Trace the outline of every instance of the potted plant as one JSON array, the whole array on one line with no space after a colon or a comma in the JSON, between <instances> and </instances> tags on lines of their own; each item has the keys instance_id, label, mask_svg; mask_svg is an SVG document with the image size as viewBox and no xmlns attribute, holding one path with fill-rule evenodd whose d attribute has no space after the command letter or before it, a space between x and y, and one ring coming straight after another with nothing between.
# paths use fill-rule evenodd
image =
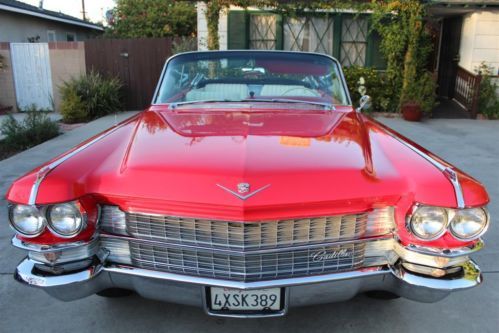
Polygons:
<instances>
[{"instance_id":1,"label":"potted plant","mask_svg":"<svg viewBox=\"0 0 499 333\"><path fill-rule=\"evenodd\" d=\"M430 115L436 103L436 83L431 72L428 71L419 76L419 78L407 86L404 92L405 92L401 101L401 112L404 119L408 121L421 121L424 115Z\"/></svg>"}]
</instances>

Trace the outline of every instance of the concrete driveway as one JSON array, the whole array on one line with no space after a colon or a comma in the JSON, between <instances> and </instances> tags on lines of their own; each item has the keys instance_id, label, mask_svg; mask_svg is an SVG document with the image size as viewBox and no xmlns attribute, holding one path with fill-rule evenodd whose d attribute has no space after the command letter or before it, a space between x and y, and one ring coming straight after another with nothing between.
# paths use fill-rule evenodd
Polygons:
<instances>
[{"instance_id":1,"label":"concrete driveway","mask_svg":"<svg viewBox=\"0 0 499 333\"><path fill-rule=\"evenodd\" d=\"M380 119L385 123L410 138L477 178L487 186L492 202L489 207L494 221L485 238L487 245L485 250L474 256L484 271L485 282L478 289L457 293L438 303L424 304L402 299L391 301L380 301L369 299L362 295L348 302L294 309L284 318L251 320L219 319L207 317L200 309L151 301L135 296L119 299L106 299L95 296L68 303L64 303L51 298L42 291L22 286L13 280L12 272L24 254L10 246L11 232L5 217L5 201L1 199L0 234L0 332L46 332L85 332L89 331L144 332L153 331L176 332L288 332L465 332L499 332L499 224L495 223L499 214L499 122L463 120L434 120L419 124L406 122L396 119ZM0 192L4 194L12 180L42 162L71 147L80 141L112 125L116 119L112 116L95 121L0 163Z\"/></svg>"}]
</instances>

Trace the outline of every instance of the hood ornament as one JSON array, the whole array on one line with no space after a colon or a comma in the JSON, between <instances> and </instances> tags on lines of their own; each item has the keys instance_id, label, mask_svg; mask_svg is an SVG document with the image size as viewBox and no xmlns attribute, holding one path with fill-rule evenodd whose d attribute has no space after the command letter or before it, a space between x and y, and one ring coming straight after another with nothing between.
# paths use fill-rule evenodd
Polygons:
<instances>
[{"instance_id":1,"label":"hood ornament","mask_svg":"<svg viewBox=\"0 0 499 333\"><path fill-rule=\"evenodd\" d=\"M217 186L231 194L242 200L245 200L264 190L269 187L270 187L270 183L260 188L255 190L252 192L250 192L251 187L249 183L239 183L237 186L237 192L230 189L222 185L218 184L216 184Z\"/></svg>"},{"instance_id":2,"label":"hood ornament","mask_svg":"<svg viewBox=\"0 0 499 333\"><path fill-rule=\"evenodd\" d=\"M248 193L250 190L250 184L248 183L240 183L237 185L238 193L243 194Z\"/></svg>"}]
</instances>

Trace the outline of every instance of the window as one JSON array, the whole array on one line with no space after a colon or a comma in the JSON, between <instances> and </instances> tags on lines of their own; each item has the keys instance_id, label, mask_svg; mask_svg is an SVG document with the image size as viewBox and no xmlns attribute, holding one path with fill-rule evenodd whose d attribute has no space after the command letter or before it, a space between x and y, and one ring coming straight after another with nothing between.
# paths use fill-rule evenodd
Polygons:
<instances>
[{"instance_id":1,"label":"window","mask_svg":"<svg viewBox=\"0 0 499 333\"><path fill-rule=\"evenodd\" d=\"M368 24L367 19L358 17L359 18L353 18L343 17L342 21L341 42L340 62L344 66L351 66L355 65L360 66L366 66L367 37L368 33Z\"/></svg>"},{"instance_id":2,"label":"window","mask_svg":"<svg viewBox=\"0 0 499 333\"><path fill-rule=\"evenodd\" d=\"M50 42L55 42L56 40L56 32L52 30L48 30L47 33L47 41Z\"/></svg>"},{"instance_id":3,"label":"window","mask_svg":"<svg viewBox=\"0 0 499 333\"><path fill-rule=\"evenodd\" d=\"M249 34L249 49L276 50L277 38L277 19L276 15L267 14L258 14L256 15L250 15Z\"/></svg>"},{"instance_id":4,"label":"window","mask_svg":"<svg viewBox=\"0 0 499 333\"><path fill-rule=\"evenodd\" d=\"M295 17L286 19L284 26L284 50L302 51L322 53L332 55L333 49L333 21L332 17Z\"/></svg>"},{"instance_id":5,"label":"window","mask_svg":"<svg viewBox=\"0 0 499 333\"><path fill-rule=\"evenodd\" d=\"M329 12L313 13L304 13L300 16L285 16L267 11L231 10L228 16L228 34L227 43L228 49L256 49L285 50L311 52L328 54L340 60L342 66L367 66L379 69L386 69L386 62L380 50L381 37L374 31L370 31L368 15L360 14Z\"/></svg>"},{"instance_id":6,"label":"window","mask_svg":"<svg viewBox=\"0 0 499 333\"><path fill-rule=\"evenodd\" d=\"M237 51L231 52L187 53L176 57L167 64L155 103L231 103L231 109L248 108L248 103L266 103L267 107L269 102L278 103L294 103L296 108L305 107L309 109L311 105L322 108L325 104L348 105L349 101L347 92L341 78L339 67L337 62L325 56L316 54L304 54L289 52L277 53L261 51Z\"/></svg>"},{"instance_id":7,"label":"window","mask_svg":"<svg viewBox=\"0 0 499 333\"><path fill-rule=\"evenodd\" d=\"M76 34L74 33L68 33L70 32L66 33L66 41L71 42L77 41L76 40Z\"/></svg>"}]
</instances>

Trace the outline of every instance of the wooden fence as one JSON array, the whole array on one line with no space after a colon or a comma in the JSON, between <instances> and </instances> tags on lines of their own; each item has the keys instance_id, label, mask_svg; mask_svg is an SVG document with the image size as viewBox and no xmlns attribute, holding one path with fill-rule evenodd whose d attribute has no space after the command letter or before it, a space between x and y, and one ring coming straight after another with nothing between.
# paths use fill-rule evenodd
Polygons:
<instances>
[{"instance_id":1,"label":"wooden fence","mask_svg":"<svg viewBox=\"0 0 499 333\"><path fill-rule=\"evenodd\" d=\"M472 73L458 66L457 72L454 97L456 101L463 105L470 114L472 118L476 118L478 111L478 102L481 79L481 76Z\"/></svg>"},{"instance_id":2,"label":"wooden fence","mask_svg":"<svg viewBox=\"0 0 499 333\"><path fill-rule=\"evenodd\" d=\"M106 76L113 76L119 78L124 85L124 96L125 108L129 110L140 110L146 108L151 102L152 97L164 64L167 58L172 55L172 40L168 38L142 38L138 39L93 39L85 41L85 59L87 72L94 70Z\"/></svg>"}]
</instances>

